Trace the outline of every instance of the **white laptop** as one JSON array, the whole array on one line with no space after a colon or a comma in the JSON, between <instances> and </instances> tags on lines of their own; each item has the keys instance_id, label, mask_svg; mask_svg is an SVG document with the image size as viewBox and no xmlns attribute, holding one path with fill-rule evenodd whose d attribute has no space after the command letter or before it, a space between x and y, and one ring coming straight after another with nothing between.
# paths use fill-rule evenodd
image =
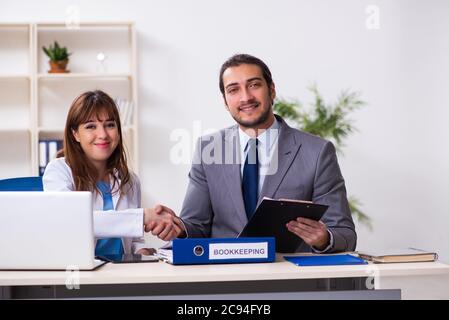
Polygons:
<instances>
[{"instance_id":1,"label":"white laptop","mask_svg":"<svg viewBox=\"0 0 449 320\"><path fill-rule=\"evenodd\" d=\"M0 192L0 270L92 270L105 263L94 259L94 252L95 244L93 229L93 219L92 196L91 192Z\"/></svg>"}]
</instances>

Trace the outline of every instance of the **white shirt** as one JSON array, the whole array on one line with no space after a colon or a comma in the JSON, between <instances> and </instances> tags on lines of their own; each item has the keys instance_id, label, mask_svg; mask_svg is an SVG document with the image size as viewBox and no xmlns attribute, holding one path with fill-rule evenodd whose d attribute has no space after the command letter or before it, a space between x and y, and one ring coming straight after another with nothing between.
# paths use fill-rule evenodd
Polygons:
<instances>
[{"instance_id":1,"label":"white shirt","mask_svg":"<svg viewBox=\"0 0 449 320\"><path fill-rule=\"evenodd\" d=\"M279 122L275 119L273 123L270 127L257 137L258 141L258 152L259 172L258 195L260 194L266 175L272 174L273 163L272 160L277 161L277 157L273 158L274 152L277 148L277 144L279 132ZM241 176L243 176L244 165L247 155L249 151L248 145L248 141L253 138L247 134L239 127L240 155Z\"/></svg>"},{"instance_id":2,"label":"white shirt","mask_svg":"<svg viewBox=\"0 0 449 320\"><path fill-rule=\"evenodd\" d=\"M143 223L144 215L141 206L141 190L139 178L135 174L131 174L131 179L130 186L122 196L119 191L112 194L114 210L103 211L103 196L97 192L94 192L93 201L93 206L94 234L96 238L107 238L118 237L122 238L123 246L125 253L131 253L145 247L143 236ZM74 179L70 168L64 158L58 158L51 161L46 168L43 177L43 185L44 191L75 191Z\"/></svg>"}]
</instances>

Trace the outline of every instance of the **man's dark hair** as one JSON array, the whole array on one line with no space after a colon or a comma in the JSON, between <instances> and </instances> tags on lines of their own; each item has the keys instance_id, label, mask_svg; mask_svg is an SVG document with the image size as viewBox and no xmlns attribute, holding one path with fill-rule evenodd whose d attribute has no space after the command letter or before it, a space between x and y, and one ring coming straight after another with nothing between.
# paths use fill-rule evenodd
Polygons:
<instances>
[{"instance_id":1,"label":"man's dark hair","mask_svg":"<svg viewBox=\"0 0 449 320\"><path fill-rule=\"evenodd\" d=\"M231 67L235 67L239 66L243 64L250 64L259 66L262 72L264 78L267 83L268 87L270 88L273 82L271 73L267 65L263 61L256 57L252 56L248 54L236 54L231 57L226 61L223 64L220 70L219 86L222 94L224 97L224 91L223 74L225 70Z\"/></svg>"}]
</instances>

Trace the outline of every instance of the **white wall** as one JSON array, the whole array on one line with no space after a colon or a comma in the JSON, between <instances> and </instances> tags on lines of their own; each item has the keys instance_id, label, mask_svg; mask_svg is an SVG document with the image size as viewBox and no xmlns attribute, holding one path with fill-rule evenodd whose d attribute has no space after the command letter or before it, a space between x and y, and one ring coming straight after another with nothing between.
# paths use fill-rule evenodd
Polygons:
<instances>
[{"instance_id":1,"label":"white wall","mask_svg":"<svg viewBox=\"0 0 449 320\"><path fill-rule=\"evenodd\" d=\"M279 0L214 1L202 0L54 1L0 0L0 22L65 21L67 6L79 6L82 21L134 20L138 31L139 72L141 176L144 192L144 204L149 206L161 201L179 212L187 182L188 165L175 165L170 162L170 149L174 144L169 138L171 131L177 128L192 130L193 121L202 120L202 129L223 127L232 124L232 120L225 111L218 88L217 79L219 67L226 58L237 52L251 53L265 60L270 67L280 96L305 100L311 97L305 88L313 82L317 82L326 99L334 100L341 89L351 88L362 92L362 98L370 104L352 116L360 131L350 137L340 161L349 193L358 197L364 209L373 218L374 232L358 227L360 249L414 246L438 251L444 260L449 261L449 150L447 146L449 110L449 2L445 0L424 1L420 0L323 0L319 1ZM368 5L377 5L380 10L380 30L368 30L365 24L367 17L365 10Z\"/></svg>"}]
</instances>

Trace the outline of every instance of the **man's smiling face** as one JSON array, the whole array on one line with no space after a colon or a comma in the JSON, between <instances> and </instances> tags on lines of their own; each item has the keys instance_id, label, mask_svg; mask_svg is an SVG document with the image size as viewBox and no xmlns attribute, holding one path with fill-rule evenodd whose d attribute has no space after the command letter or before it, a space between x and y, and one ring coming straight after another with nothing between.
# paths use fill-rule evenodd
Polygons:
<instances>
[{"instance_id":1,"label":"man's smiling face","mask_svg":"<svg viewBox=\"0 0 449 320\"><path fill-rule=\"evenodd\" d=\"M235 120L241 127L246 128L260 129L267 128L273 121L272 103L275 97L275 90L274 83L269 87L263 76L262 71L259 66L252 64L241 64L241 65L227 68L224 72L222 77L224 86L224 97L227 108Z\"/></svg>"}]
</instances>

